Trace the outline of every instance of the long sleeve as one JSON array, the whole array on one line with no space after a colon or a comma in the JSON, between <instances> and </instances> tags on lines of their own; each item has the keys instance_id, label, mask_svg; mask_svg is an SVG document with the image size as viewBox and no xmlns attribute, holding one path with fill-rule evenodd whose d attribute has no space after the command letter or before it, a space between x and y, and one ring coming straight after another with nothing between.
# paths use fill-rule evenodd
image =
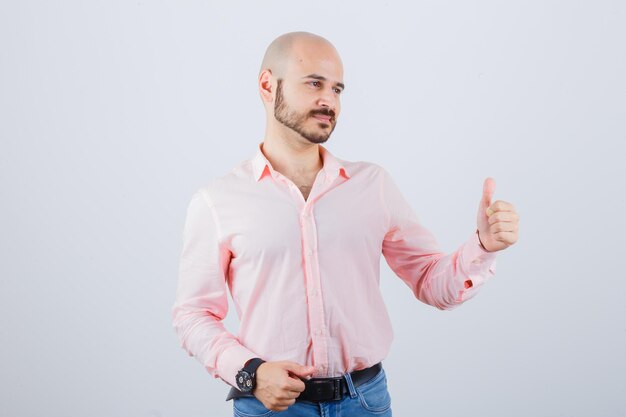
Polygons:
<instances>
[{"instance_id":1,"label":"long sleeve","mask_svg":"<svg viewBox=\"0 0 626 417\"><path fill-rule=\"evenodd\" d=\"M434 236L419 221L416 215L388 173L384 172L384 179L381 185L381 195L388 211L388 231L385 236L382 247L383 254L389 266L411 289L416 297L421 301L442 310L450 310L475 296L484 282L495 275L496 253L486 251L482 248L476 231L454 252L448 255L442 252Z\"/></svg>"},{"instance_id":2,"label":"long sleeve","mask_svg":"<svg viewBox=\"0 0 626 417\"><path fill-rule=\"evenodd\" d=\"M208 372L216 378L220 378L232 386L236 387L235 377L237 372L248 360L258 356L239 342L238 338L226 330L222 322L228 311L226 278L230 259L230 252L220 241L219 223L212 210L208 194L202 188L194 194L189 204L183 234L183 246L181 254L176 299L172 310L173 326L178 335L182 348L201 362Z\"/></svg>"}]
</instances>

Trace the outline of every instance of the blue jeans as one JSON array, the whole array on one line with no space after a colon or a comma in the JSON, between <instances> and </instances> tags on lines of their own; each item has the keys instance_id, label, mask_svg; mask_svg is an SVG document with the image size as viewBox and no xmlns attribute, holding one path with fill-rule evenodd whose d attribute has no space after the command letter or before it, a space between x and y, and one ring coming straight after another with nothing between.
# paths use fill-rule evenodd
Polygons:
<instances>
[{"instance_id":1,"label":"blue jeans","mask_svg":"<svg viewBox=\"0 0 626 417\"><path fill-rule=\"evenodd\" d=\"M386 373L382 368L376 376L359 386L355 388L349 373L342 375L346 380L350 393L339 401L316 402L302 401L297 401L285 411L269 411L256 397L245 397L233 399L233 409L235 417L267 417L271 416L288 417L362 417L370 416L392 417L391 400L387 385Z\"/></svg>"}]
</instances>

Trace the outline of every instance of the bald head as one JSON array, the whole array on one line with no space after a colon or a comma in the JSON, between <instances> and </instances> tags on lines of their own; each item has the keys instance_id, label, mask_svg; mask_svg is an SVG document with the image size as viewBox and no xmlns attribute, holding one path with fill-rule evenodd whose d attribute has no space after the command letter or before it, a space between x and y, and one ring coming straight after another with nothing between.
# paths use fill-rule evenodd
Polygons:
<instances>
[{"instance_id":1,"label":"bald head","mask_svg":"<svg viewBox=\"0 0 626 417\"><path fill-rule=\"evenodd\" d=\"M339 55L334 47L329 41L322 37L308 32L292 32L281 35L277 38L268 46L263 59L259 73L265 70L270 70L274 77L279 78L283 78L293 60L303 59L301 57L309 48L323 49L334 55L339 60Z\"/></svg>"},{"instance_id":2,"label":"bald head","mask_svg":"<svg viewBox=\"0 0 626 417\"><path fill-rule=\"evenodd\" d=\"M266 137L290 136L305 143L321 143L329 138L340 112L340 95L345 87L343 81L343 65L338 53L332 44L321 36L306 32L292 32L280 36L269 45L262 61L258 81L259 92L265 108L267 117L267 126Z\"/></svg>"}]
</instances>

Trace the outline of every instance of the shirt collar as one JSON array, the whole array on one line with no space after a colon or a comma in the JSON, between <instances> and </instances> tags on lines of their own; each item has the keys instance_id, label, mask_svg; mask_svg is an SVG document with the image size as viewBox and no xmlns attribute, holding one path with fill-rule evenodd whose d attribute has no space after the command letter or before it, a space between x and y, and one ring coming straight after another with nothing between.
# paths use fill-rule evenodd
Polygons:
<instances>
[{"instance_id":1,"label":"shirt collar","mask_svg":"<svg viewBox=\"0 0 626 417\"><path fill-rule=\"evenodd\" d=\"M318 144L323 163L322 171L323 169L328 179L332 181L339 175L343 175L346 179L350 178L343 164L329 152L326 148ZM261 150L262 142L258 144L257 152L252 160L252 168L255 180L259 181L267 174L272 175L274 178L276 172Z\"/></svg>"}]
</instances>

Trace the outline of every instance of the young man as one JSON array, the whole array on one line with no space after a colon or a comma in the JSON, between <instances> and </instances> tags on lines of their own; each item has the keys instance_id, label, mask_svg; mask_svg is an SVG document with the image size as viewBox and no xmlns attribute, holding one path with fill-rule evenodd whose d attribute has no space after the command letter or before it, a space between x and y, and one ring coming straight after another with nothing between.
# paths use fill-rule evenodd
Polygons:
<instances>
[{"instance_id":1,"label":"young man","mask_svg":"<svg viewBox=\"0 0 626 417\"><path fill-rule=\"evenodd\" d=\"M344 87L342 62L335 48L324 37L298 31L280 36L266 49L257 85L267 114L266 133L254 156L198 190L191 199L187 213L173 321L183 348L201 362L210 374L230 384L235 415L264 415L268 410L283 411L283 416L368 415L391 416L391 402L382 365L392 343L392 328L379 288L379 262L381 253L395 273L409 286L418 300L441 309L453 309L476 295L483 283L495 274L495 252L514 244L518 237L518 217L512 205L503 201L490 202L496 185L491 177L485 181L477 215L477 229L453 254L442 253L433 235L423 226L385 169L369 162L349 162L334 157L322 144L328 140L340 114L340 98ZM241 323L238 337L227 331L222 323L228 309L227 286L231 293Z\"/></svg>"}]
</instances>

